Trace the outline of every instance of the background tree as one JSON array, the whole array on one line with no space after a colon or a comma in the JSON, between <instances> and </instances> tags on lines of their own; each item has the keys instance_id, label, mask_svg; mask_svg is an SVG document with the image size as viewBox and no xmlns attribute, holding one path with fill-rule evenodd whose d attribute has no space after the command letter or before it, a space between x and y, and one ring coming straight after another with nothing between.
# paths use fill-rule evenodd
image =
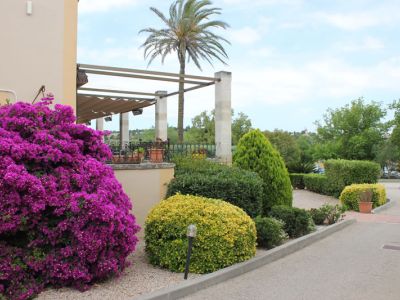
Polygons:
<instances>
[{"instance_id":1,"label":"background tree","mask_svg":"<svg viewBox=\"0 0 400 300\"><path fill-rule=\"evenodd\" d=\"M330 109L325 113L323 123L317 122L317 138L319 145L316 149L316 156L319 158L337 158L367 160L374 160L387 132L388 128L387 124L382 121L386 114L386 109L382 108L380 103L372 102L370 104L364 103L363 97L351 102L351 104L335 110Z\"/></svg>"},{"instance_id":2,"label":"background tree","mask_svg":"<svg viewBox=\"0 0 400 300\"><path fill-rule=\"evenodd\" d=\"M275 129L277 130L271 131L264 131L264 134L275 148L279 151L285 162L286 167L291 171L291 167L300 162L301 152L300 148L298 144L294 135L286 131Z\"/></svg>"},{"instance_id":3,"label":"background tree","mask_svg":"<svg viewBox=\"0 0 400 300\"><path fill-rule=\"evenodd\" d=\"M192 119L192 126L186 129L185 138L189 143L201 143L214 144L215 140L215 116L214 110L210 112L204 111ZM252 129L252 125L251 121L245 113L239 112L235 118L233 109L232 110L232 142L235 146L241 137Z\"/></svg>"},{"instance_id":4,"label":"background tree","mask_svg":"<svg viewBox=\"0 0 400 300\"><path fill-rule=\"evenodd\" d=\"M230 43L225 39L210 30L220 28L225 29L229 26L226 22L210 19L215 15L220 15L221 8L210 7L212 1L204 0L177 0L170 6L168 19L161 11L153 7L149 8L165 23L167 27L163 29L146 28L139 32L150 33L143 45L145 58L149 60L149 65L156 57L160 57L163 63L167 55L173 52L177 54L180 66L181 81L179 83L178 117L178 134L179 142L183 143L184 94L184 88L183 75L185 74L186 62L192 60L201 71L200 60L204 59L212 65L212 60L216 59L224 63L228 56L220 41Z\"/></svg>"},{"instance_id":5,"label":"background tree","mask_svg":"<svg viewBox=\"0 0 400 300\"><path fill-rule=\"evenodd\" d=\"M241 112L239 112L236 118L233 119L232 126L232 141L233 145L237 145L237 144L242 136L249 132L252 128L252 123L248 116L245 114ZM233 115L233 111L232 109L232 113Z\"/></svg>"}]
</instances>

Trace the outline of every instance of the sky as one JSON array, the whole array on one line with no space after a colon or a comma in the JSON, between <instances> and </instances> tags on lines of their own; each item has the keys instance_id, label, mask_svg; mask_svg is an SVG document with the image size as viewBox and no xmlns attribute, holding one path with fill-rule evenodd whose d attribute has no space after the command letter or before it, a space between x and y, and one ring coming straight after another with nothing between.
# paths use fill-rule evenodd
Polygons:
<instances>
[{"instance_id":1,"label":"sky","mask_svg":"<svg viewBox=\"0 0 400 300\"><path fill-rule=\"evenodd\" d=\"M290 131L315 130L315 121L320 120L328 108L339 108L360 97L364 97L367 102L376 101L388 104L400 98L400 0L391 0L214 0L213 5L222 9L221 15L216 17L230 24L230 29L216 32L232 42L225 47L229 55L228 66L217 62L212 66L203 61L202 72L190 63L187 68L187 74L210 76L219 71L232 71L232 106L235 112L244 112L252 121L253 127L265 130L281 129ZM78 62L82 63L171 72L180 72L177 56L171 55L162 65L159 59L148 66L140 47L147 35L138 33L141 29L149 27L160 29L164 27L160 20L149 8L153 6L167 14L171 1L135 0L82 0L79 5ZM89 79L91 87L124 89L138 91L154 92L158 90L176 91L179 87L174 83L149 82L135 79L110 79L91 75ZM214 87L208 87L185 94L185 126L190 124L193 117L205 110L211 111L214 107ZM145 109L142 116L131 117L130 129L149 128L154 126L154 107ZM168 122L172 127L177 125L178 97L170 97L168 101ZM118 130L118 118L114 117L112 122L106 123L106 129Z\"/></svg>"}]
</instances>

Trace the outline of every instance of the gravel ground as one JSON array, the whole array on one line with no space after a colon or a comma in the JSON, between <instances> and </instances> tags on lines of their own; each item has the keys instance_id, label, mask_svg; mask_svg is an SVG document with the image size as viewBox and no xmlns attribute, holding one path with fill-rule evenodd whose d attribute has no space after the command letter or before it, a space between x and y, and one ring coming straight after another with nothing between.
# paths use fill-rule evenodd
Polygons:
<instances>
[{"instance_id":1,"label":"gravel ground","mask_svg":"<svg viewBox=\"0 0 400 300\"><path fill-rule=\"evenodd\" d=\"M38 296L37 300L96 300L100 299L105 300L132 300L141 295L149 293L158 289L174 285L179 282L183 281L183 274L171 272L151 266L147 260L144 249L144 243L139 243L137 250L129 258L131 264L120 277L111 279L105 282L95 284L89 291L81 292L71 288L53 289L47 289ZM317 208L328 202L334 205L340 202L332 197L325 196L302 190L293 190L293 196L294 200L293 205L300 208ZM256 256L263 254L267 250L258 249ZM202 275L190 274L188 279L198 277Z\"/></svg>"},{"instance_id":2,"label":"gravel ground","mask_svg":"<svg viewBox=\"0 0 400 300\"><path fill-rule=\"evenodd\" d=\"M305 209L318 208L327 203L333 205L339 204L340 202L338 199L328 196L318 194L305 190L293 190L293 206Z\"/></svg>"},{"instance_id":3,"label":"gravel ground","mask_svg":"<svg viewBox=\"0 0 400 300\"><path fill-rule=\"evenodd\" d=\"M178 282L183 281L183 274L171 272L151 266L148 262L144 250L144 244L140 243L134 254L129 257L129 261L133 264L124 271L122 276L95 285L88 291L84 292L80 292L74 289L69 288L55 289L47 289L39 295L38 300L88 300L131 300L143 294L146 294L158 289L176 284ZM200 275L190 274L188 279L194 278Z\"/></svg>"}]
</instances>

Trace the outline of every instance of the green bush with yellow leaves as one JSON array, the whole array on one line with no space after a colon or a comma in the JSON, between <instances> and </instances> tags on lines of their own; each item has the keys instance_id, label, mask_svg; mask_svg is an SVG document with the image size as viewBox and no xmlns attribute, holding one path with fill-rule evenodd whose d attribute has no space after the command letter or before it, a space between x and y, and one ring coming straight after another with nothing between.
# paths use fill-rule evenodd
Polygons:
<instances>
[{"instance_id":1,"label":"green bush with yellow leaves","mask_svg":"<svg viewBox=\"0 0 400 300\"><path fill-rule=\"evenodd\" d=\"M367 190L371 189L373 193L372 200L373 204L373 208L380 206L386 203L387 200L385 187L381 184L354 184L345 187L341 194L339 198L342 204L346 206L346 208L350 210L359 211L358 203L362 194Z\"/></svg>"},{"instance_id":2,"label":"green bush with yellow leaves","mask_svg":"<svg viewBox=\"0 0 400 300\"><path fill-rule=\"evenodd\" d=\"M145 232L146 252L151 264L165 268L175 272L183 272L185 267L186 255L188 247L187 228L190 224L195 224L197 228L197 235L194 240L190 268L190 273L208 273L252 258L256 251L256 230L254 222L242 209L221 200L188 195L182 195L178 194L162 201L152 209L145 223Z\"/></svg>"}]
</instances>

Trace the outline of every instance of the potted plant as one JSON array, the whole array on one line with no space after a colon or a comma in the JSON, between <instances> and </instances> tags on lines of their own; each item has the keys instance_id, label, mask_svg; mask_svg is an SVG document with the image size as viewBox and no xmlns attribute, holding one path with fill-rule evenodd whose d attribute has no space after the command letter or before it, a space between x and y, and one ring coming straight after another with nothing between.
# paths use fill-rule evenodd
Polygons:
<instances>
[{"instance_id":1,"label":"potted plant","mask_svg":"<svg viewBox=\"0 0 400 300\"><path fill-rule=\"evenodd\" d=\"M155 163L159 163L163 162L164 152L163 141L159 138L158 137L149 150L149 154L150 162Z\"/></svg>"},{"instance_id":2,"label":"potted plant","mask_svg":"<svg viewBox=\"0 0 400 300\"><path fill-rule=\"evenodd\" d=\"M372 209L373 202L372 201L373 194L372 189L367 189L360 194L359 205L359 212L362 213L371 213Z\"/></svg>"},{"instance_id":3,"label":"potted plant","mask_svg":"<svg viewBox=\"0 0 400 300\"><path fill-rule=\"evenodd\" d=\"M132 154L130 158L130 162L135 164L139 164L143 161L144 155L144 148L140 147L139 148L132 152Z\"/></svg>"},{"instance_id":4,"label":"potted plant","mask_svg":"<svg viewBox=\"0 0 400 300\"><path fill-rule=\"evenodd\" d=\"M137 155L139 156L140 162L142 162L144 158L145 150L143 147L139 147L137 150Z\"/></svg>"}]
</instances>

